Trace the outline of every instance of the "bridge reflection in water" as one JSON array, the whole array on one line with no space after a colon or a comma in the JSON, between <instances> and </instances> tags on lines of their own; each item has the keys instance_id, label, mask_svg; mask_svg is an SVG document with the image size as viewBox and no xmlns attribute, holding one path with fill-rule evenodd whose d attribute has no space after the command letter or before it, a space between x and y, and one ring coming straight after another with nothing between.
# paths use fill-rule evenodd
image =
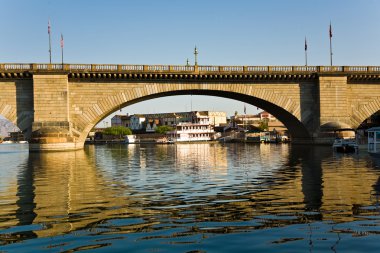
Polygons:
<instances>
[{"instance_id":1,"label":"bridge reflection in water","mask_svg":"<svg viewBox=\"0 0 380 253\"><path fill-rule=\"evenodd\" d=\"M36 238L56 237L62 235L78 237L87 235L110 242L109 235L124 240L123 234L134 234L138 238L146 240L162 239L171 242L178 238L197 235L244 232L267 228L275 228L319 221L339 222L350 222L358 220L360 214L377 215L373 200L371 196L380 174L365 155L357 156L333 156L330 148L277 145L261 145L180 144L176 145L135 145L87 146L85 150L53 153L31 153L16 148L15 152L5 154L0 148L0 155L10 162L1 168L0 203L0 246ZM88 247L110 246L110 243L93 243L83 242ZM59 247L52 243L44 247Z\"/></svg>"}]
</instances>

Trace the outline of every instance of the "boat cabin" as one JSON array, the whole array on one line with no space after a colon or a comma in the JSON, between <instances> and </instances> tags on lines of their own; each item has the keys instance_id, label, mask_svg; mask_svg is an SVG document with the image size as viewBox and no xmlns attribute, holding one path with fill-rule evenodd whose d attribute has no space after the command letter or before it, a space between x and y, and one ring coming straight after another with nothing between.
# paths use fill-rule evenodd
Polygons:
<instances>
[{"instance_id":1,"label":"boat cabin","mask_svg":"<svg viewBox=\"0 0 380 253\"><path fill-rule=\"evenodd\" d=\"M367 130L368 134L368 151L371 155L375 155L380 157L380 127L374 127Z\"/></svg>"}]
</instances>

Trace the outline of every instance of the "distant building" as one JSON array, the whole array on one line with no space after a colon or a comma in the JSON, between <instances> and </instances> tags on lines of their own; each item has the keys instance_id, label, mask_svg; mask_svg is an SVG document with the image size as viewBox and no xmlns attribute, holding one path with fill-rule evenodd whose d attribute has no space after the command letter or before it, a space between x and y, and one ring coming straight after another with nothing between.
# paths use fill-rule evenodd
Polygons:
<instances>
[{"instance_id":1,"label":"distant building","mask_svg":"<svg viewBox=\"0 0 380 253\"><path fill-rule=\"evenodd\" d=\"M161 125L160 122L160 120L156 118L157 119L150 118L149 120L149 118L145 121L147 121L146 124L145 132L148 133L154 133L157 127Z\"/></svg>"},{"instance_id":2,"label":"distant building","mask_svg":"<svg viewBox=\"0 0 380 253\"><path fill-rule=\"evenodd\" d=\"M215 126L219 126L227 124L227 117L225 112L210 111L206 111L208 114L209 120L211 125Z\"/></svg>"},{"instance_id":3,"label":"distant building","mask_svg":"<svg viewBox=\"0 0 380 253\"><path fill-rule=\"evenodd\" d=\"M131 116L127 115L115 115L115 116L111 118L111 126L119 126L130 127L130 120Z\"/></svg>"},{"instance_id":4,"label":"distant building","mask_svg":"<svg viewBox=\"0 0 380 253\"><path fill-rule=\"evenodd\" d=\"M146 119L147 118L143 115L137 114L130 116L130 124L129 128L133 131L136 130L140 130L144 128L144 123Z\"/></svg>"},{"instance_id":5,"label":"distant building","mask_svg":"<svg viewBox=\"0 0 380 253\"><path fill-rule=\"evenodd\" d=\"M276 131L280 133L286 133L288 129L284 126L282 122L272 115L269 113L264 111L256 115L237 115L231 116L231 124L232 126L241 128L245 129L249 129L253 127L256 128L260 126L263 122L266 122L268 129L268 131Z\"/></svg>"},{"instance_id":6,"label":"distant building","mask_svg":"<svg viewBox=\"0 0 380 253\"><path fill-rule=\"evenodd\" d=\"M231 122L233 122L237 125L242 126L246 125L245 126L258 124L262 120L260 116L260 114L256 115L237 115L231 116Z\"/></svg>"},{"instance_id":7,"label":"distant building","mask_svg":"<svg viewBox=\"0 0 380 253\"><path fill-rule=\"evenodd\" d=\"M265 111L264 111L260 113L259 114L261 120L262 120L266 119L270 121L274 121L277 120L274 116L269 113Z\"/></svg>"},{"instance_id":8,"label":"distant building","mask_svg":"<svg viewBox=\"0 0 380 253\"><path fill-rule=\"evenodd\" d=\"M181 117L180 116L175 114L176 113L166 113L168 114L163 114L161 118L160 117L161 123L162 125L171 126L175 125L179 122Z\"/></svg>"}]
</instances>

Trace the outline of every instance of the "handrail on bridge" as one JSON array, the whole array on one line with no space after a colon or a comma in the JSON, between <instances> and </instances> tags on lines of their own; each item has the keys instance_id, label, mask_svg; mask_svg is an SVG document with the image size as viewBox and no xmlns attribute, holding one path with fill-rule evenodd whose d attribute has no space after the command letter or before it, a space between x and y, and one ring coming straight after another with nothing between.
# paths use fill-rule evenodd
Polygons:
<instances>
[{"instance_id":1,"label":"handrail on bridge","mask_svg":"<svg viewBox=\"0 0 380 253\"><path fill-rule=\"evenodd\" d=\"M354 73L380 73L380 66L218 66L184 65L134 65L100 64L56 64L34 63L30 64L22 63L0 63L0 71L7 71L11 72L20 71L63 72L113 72L117 73L128 72L145 72L150 73L154 72L161 73L240 73L290 73L327 73L331 72Z\"/></svg>"}]
</instances>

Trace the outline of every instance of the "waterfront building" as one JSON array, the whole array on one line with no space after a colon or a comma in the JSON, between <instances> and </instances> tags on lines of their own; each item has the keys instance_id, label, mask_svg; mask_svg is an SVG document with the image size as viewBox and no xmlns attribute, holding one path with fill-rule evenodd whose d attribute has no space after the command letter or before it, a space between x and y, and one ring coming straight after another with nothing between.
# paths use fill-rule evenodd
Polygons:
<instances>
[{"instance_id":1,"label":"waterfront building","mask_svg":"<svg viewBox=\"0 0 380 253\"><path fill-rule=\"evenodd\" d=\"M131 115L130 119L130 123L129 127L132 131L139 130L143 129L144 127L144 123L146 119L147 118L143 115L137 114L133 115Z\"/></svg>"},{"instance_id":2,"label":"waterfront building","mask_svg":"<svg viewBox=\"0 0 380 253\"><path fill-rule=\"evenodd\" d=\"M131 116L127 115L115 115L115 116L111 118L111 126L119 126L130 127L130 123Z\"/></svg>"},{"instance_id":3,"label":"waterfront building","mask_svg":"<svg viewBox=\"0 0 380 253\"><path fill-rule=\"evenodd\" d=\"M170 126L174 126L175 125L179 122L181 117L175 113L166 113L168 114L163 114L161 118L160 119L162 125Z\"/></svg>"},{"instance_id":4,"label":"waterfront building","mask_svg":"<svg viewBox=\"0 0 380 253\"><path fill-rule=\"evenodd\" d=\"M237 115L231 116L231 123L232 121L235 125L236 126L245 127L243 126L256 125L256 124L258 125L261 121L262 120L259 114L257 115L250 115L246 114L244 115Z\"/></svg>"},{"instance_id":5,"label":"waterfront building","mask_svg":"<svg viewBox=\"0 0 380 253\"><path fill-rule=\"evenodd\" d=\"M147 118L146 122L146 126L145 131L147 133L155 133L156 128L161 125L160 122L160 121L157 117L156 119L152 118Z\"/></svg>"},{"instance_id":6,"label":"waterfront building","mask_svg":"<svg viewBox=\"0 0 380 253\"><path fill-rule=\"evenodd\" d=\"M259 115L261 120L275 121L277 120L274 116L269 113L265 111L261 112L257 115Z\"/></svg>"},{"instance_id":7,"label":"waterfront building","mask_svg":"<svg viewBox=\"0 0 380 253\"><path fill-rule=\"evenodd\" d=\"M273 128L286 130L286 127L275 117L269 113L264 111L258 114L254 115L239 115L237 114L233 116L231 116L231 122L236 126L243 127L253 126L257 127L263 122L267 123L268 127L268 130L273 130Z\"/></svg>"}]
</instances>

